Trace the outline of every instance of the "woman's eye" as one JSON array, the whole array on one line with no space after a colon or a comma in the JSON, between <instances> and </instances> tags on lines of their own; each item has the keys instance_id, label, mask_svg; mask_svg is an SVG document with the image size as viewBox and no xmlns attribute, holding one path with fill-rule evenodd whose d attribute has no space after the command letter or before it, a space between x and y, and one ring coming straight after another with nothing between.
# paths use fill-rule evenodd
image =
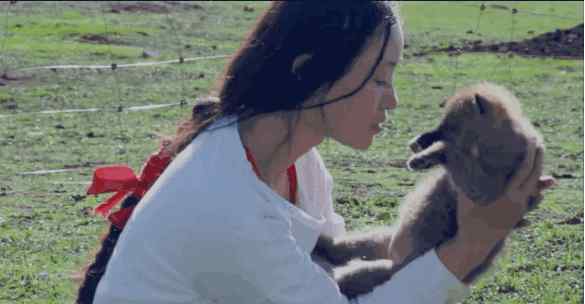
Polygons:
<instances>
[{"instance_id":1,"label":"woman's eye","mask_svg":"<svg viewBox=\"0 0 585 304\"><path fill-rule=\"evenodd\" d=\"M385 86L389 87L390 86L388 82L380 80L375 80L375 83L380 86Z\"/></svg>"}]
</instances>

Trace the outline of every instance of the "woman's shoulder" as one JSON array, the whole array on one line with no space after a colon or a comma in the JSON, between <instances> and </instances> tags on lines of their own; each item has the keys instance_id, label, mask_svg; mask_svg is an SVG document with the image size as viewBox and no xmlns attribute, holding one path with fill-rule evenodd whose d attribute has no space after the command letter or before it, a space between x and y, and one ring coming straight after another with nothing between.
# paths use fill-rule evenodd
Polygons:
<instances>
[{"instance_id":1,"label":"woman's shoulder","mask_svg":"<svg viewBox=\"0 0 585 304\"><path fill-rule=\"evenodd\" d=\"M298 159L295 163L301 182L315 183L319 184L321 183L332 184L333 180L331 175L328 170L317 148L313 147L306 153Z\"/></svg>"},{"instance_id":2,"label":"woman's shoulder","mask_svg":"<svg viewBox=\"0 0 585 304\"><path fill-rule=\"evenodd\" d=\"M171 165L177 167L194 166L188 173L195 174L208 174L214 172L220 172L224 169L238 169L227 165L241 159L239 154L243 154L243 149L239 143L237 128L232 118L223 118L214 123L201 133L176 156Z\"/></svg>"},{"instance_id":3,"label":"woman's shoulder","mask_svg":"<svg viewBox=\"0 0 585 304\"><path fill-rule=\"evenodd\" d=\"M296 166L304 168L308 170L323 172L327 172L327 169L323 160L319 152L316 147L313 147L299 158L295 163Z\"/></svg>"}]
</instances>

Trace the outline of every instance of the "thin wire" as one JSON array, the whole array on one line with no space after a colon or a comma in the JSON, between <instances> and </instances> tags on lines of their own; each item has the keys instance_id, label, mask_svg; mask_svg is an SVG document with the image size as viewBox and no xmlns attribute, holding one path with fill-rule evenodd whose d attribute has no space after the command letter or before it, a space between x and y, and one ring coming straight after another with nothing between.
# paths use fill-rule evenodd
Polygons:
<instances>
[{"instance_id":1,"label":"thin wire","mask_svg":"<svg viewBox=\"0 0 585 304\"><path fill-rule=\"evenodd\" d=\"M40 66L23 68L16 71L26 71L45 70L80 69L98 70L101 69L111 69L111 64L106 65L104 64L89 65L73 64L67 65L58 65ZM159 65L164 65L168 64L181 63L179 59L174 59L172 60L161 61L153 62L141 62L121 64L117 64L117 69L125 68L142 67L147 67ZM221 59L229 57L231 55L214 55L212 56L206 56L186 58L183 59L183 63L185 63L203 60L217 59Z\"/></svg>"},{"instance_id":2,"label":"thin wire","mask_svg":"<svg viewBox=\"0 0 585 304\"><path fill-rule=\"evenodd\" d=\"M462 54L462 48L456 48L454 53L452 62L454 62L454 68L453 79L452 92L455 92L457 89L459 78L459 58ZM479 11L478 15L474 32L475 33L477 34L480 28L480 26L481 18L486 7L483 1L479 7Z\"/></svg>"},{"instance_id":3,"label":"thin wire","mask_svg":"<svg viewBox=\"0 0 585 304\"><path fill-rule=\"evenodd\" d=\"M476 28L479 33L480 29L481 23L480 17L481 18L483 14L481 8L481 4L479 7L480 9L476 25ZM512 23L510 32L511 34L511 39L513 39L515 31L515 18L512 13ZM508 62L508 71L511 76L512 67L509 60ZM459 68L458 61L454 61L452 64L457 69ZM6 46L6 37L3 41L2 46L3 50ZM459 4L459 6L469 6L478 7L478 5L473 5ZM108 45L110 52L110 57L112 57L113 53L111 50L111 45ZM106 28L106 32L108 32L107 27L107 22L105 22L105 15L104 18L104 23ZM118 91L118 96L121 96L120 89L121 88L117 87ZM315 107L322 106L326 104L318 104L320 105L315 105ZM8 15L8 10L5 10L5 15ZM5 18L5 24L8 24L7 18ZM116 69L121 66L122 65L117 65ZM9 33L5 33L5 38ZM103 66L106 67L111 68L111 64L110 66ZM497 65L494 65L495 68L498 68ZM114 73L114 76L116 76L118 74ZM7 58L4 55L3 58ZM516 11L519 12L524 12L522 11ZM121 119L121 116L118 118Z\"/></svg>"},{"instance_id":4,"label":"thin wire","mask_svg":"<svg viewBox=\"0 0 585 304\"><path fill-rule=\"evenodd\" d=\"M574 21L579 22L583 22L583 20L582 19L578 19L571 17L564 16L552 14L548 14L544 13L536 12L524 9L520 10L517 11L520 13L525 13L523 14L538 16L543 17L556 18L561 19Z\"/></svg>"},{"instance_id":5,"label":"thin wire","mask_svg":"<svg viewBox=\"0 0 585 304\"><path fill-rule=\"evenodd\" d=\"M36 114L47 115L64 113L71 114L82 113L105 112L118 112L117 108L114 109L110 108L82 108L80 109L68 109L54 110L50 110L31 112L20 112L15 114L1 115L0 114L0 118L21 116L28 115L38 115ZM168 107L177 106L184 104L181 102L174 102L176 103L157 104L153 104L133 106L126 107L124 110L127 112L132 112L152 110ZM196 105L194 103L190 105Z\"/></svg>"},{"instance_id":6,"label":"thin wire","mask_svg":"<svg viewBox=\"0 0 585 304\"><path fill-rule=\"evenodd\" d=\"M454 67L453 80L453 85L452 92L455 92L457 88L458 82L459 61L458 59L461 54L461 53L459 49L456 49L455 54L453 54Z\"/></svg>"},{"instance_id":7,"label":"thin wire","mask_svg":"<svg viewBox=\"0 0 585 304\"><path fill-rule=\"evenodd\" d=\"M486 7L484 3L482 2L480 6L480 8L477 20L476 26L474 32L475 33L477 33L479 31L480 23L483 12L484 11Z\"/></svg>"},{"instance_id":8,"label":"thin wire","mask_svg":"<svg viewBox=\"0 0 585 304\"><path fill-rule=\"evenodd\" d=\"M58 8L58 2L56 1L52 1L52 6L51 6L54 17L53 16L55 24L57 24L61 21L62 17L62 13L61 15L59 14L60 10ZM43 111L47 111L47 101L46 97L42 96L39 99L39 100L41 104L41 110ZM51 76L55 76L54 82L59 83L63 82L63 78L61 74L56 71L53 71L53 75ZM59 52L59 58L57 59L60 63L63 57L63 54ZM59 96L61 96L64 100L64 94L59 94ZM54 102L54 99L50 100Z\"/></svg>"},{"instance_id":9,"label":"thin wire","mask_svg":"<svg viewBox=\"0 0 585 304\"><path fill-rule=\"evenodd\" d=\"M511 21L510 38L510 42L513 42L514 40L515 18L515 16L518 11L515 7L511 11ZM510 49L508 49L508 54L507 58L508 64L507 63L508 69L508 73L509 81L511 84L512 77L513 79L512 70L512 57L511 55L512 53Z\"/></svg>"},{"instance_id":10,"label":"thin wire","mask_svg":"<svg viewBox=\"0 0 585 304\"><path fill-rule=\"evenodd\" d=\"M12 7L13 3L10 2L8 5L8 8L4 9L4 27L2 33L2 42L0 50L1 50L0 54L0 58L3 58L0 62L1 67L0 65L1 70L0 71L0 75L5 73L8 69L8 58L6 50L6 46L8 38L8 13L12 11Z\"/></svg>"},{"instance_id":11,"label":"thin wire","mask_svg":"<svg viewBox=\"0 0 585 304\"><path fill-rule=\"evenodd\" d=\"M119 103L117 110L118 114L119 136L120 140L119 147L119 152L125 154L126 163L129 163L129 154L126 150L125 143L125 139L127 134L124 134L125 127L124 124L124 120L121 118L124 112L124 108L121 102L121 92L119 78L117 72L117 65L114 61L112 48L110 43L108 43L108 49L111 62L111 66L115 89ZM106 14L105 7L102 3L102 17L104 22L104 26L105 30L104 35L108 35L109 31L108 25L108 21L106 19Z\"/></svg>"},{"instance_id":12,"label":"thin wire","mask_svg":"<svg viewBox=\"0 0 585 304\"><path fill-rule=\"evenodd\" d=\"M559 15L543 13L533 11L525 9L521 9L523 10L518 10L518 14L519 13L527 15L532 15L542 17L556 18L560 19L569 20L577 22L583 22L582 18L580 19L574 17L570 17ZM490 9L496 11L506 10L510 9L510 8L503 6L501 8L497 7L494 7L494 4L490 5L485 6L486 9ZM475 4L457 4L457 6L466 7L476 7L479 5ZM404 2L407 3L409 2Z\"/></svg>"},{"instance_id":13,"label":"thin wire","mask_svg":"<svg viewBox=\"0 0 585 304\"><path fill-rule=\"evenodd\" d=\"M168 11L166 11L166 18L169 25L174 35L178 47L176 47L179 63L181 66L185 62L184 57L182 51L183 45L178 33L177 29L175 28L174 23L171 19L169 15ZM181 95L180 99L182 104L186 104L186 93L187 95L186 83L187 79L186 74L183 68L179 68L182 79L180 82L181 84Z\"/></svg>"},{"instance_id":14,"label":"thin wire","mask_svg":"<svg viewBox=\"0 0 585 304\"><path fill-rule=\"evenodd\" d=\"M480 29L481 23L481 18L486 8L486 6L484 2L482 2L479 8L478 20L477 18L477 20L475 33L479 35L481 28Z\"/></svg>"}]
</instances>

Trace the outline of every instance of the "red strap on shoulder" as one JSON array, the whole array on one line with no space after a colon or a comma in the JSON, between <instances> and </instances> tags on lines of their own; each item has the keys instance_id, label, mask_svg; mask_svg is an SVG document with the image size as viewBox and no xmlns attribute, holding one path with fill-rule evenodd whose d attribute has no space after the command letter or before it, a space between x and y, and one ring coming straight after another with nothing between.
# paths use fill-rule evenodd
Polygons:
<instances>
[{"instance_id":1,"label":"red strap on shoulder","mask_svg":"<svg viewBox=\"0 0 585 304\"><path fill-rule=\"evenodd\" d=\"M288 177L289 181L289 192L291 200L291 201L295 206L297 202L297 186L298 188L297 181L297 176L295 164L293 163L287 170Z\"/></svg>"},{"instance_id":2,"label":"red strap on shoulder","mask_svg":"<svg viewBox=\"0 0 585 304\"><path fill-rule=\"evenodd\" d=\"M249 149L245 146L244 147L245 151L247 160L251 163L253 170L258 178L260 175L259 170L257 166L256 162Z\"/></svg>"},{"instance_id":3,"label":"red strap on shoulder","mask_svg":"<svg viewBox=\"0 0 585 304\"><path fill-rule=\"evenodd\" d=\"M298 185L297 184L297 177L295 164L294 163L287 169L287 173L289 184L289 194L292 204L296 205L297 189ZM251 164L254 171L257 176L260 176L258 168L255 160L249 149L245 145L244 147L247 159Z\"/></svg>"}]
</instances>

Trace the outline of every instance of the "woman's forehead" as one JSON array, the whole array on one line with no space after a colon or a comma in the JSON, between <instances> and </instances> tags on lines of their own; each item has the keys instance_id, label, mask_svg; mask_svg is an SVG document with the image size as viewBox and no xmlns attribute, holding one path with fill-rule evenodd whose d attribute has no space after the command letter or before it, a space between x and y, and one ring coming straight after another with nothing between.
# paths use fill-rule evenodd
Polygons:
<instances>
[{"instance_id":1,"label":"woman's forehead","mask_svg":"<svg viewBox=\"0 0 585 304\"><path fill-rule=\"evenodd\" d=\"M390 62L391 63L396 64L400 61L402 52L404 45L403 35L402 30L398 22L391 27L391 32L387 47L386 48L385 53L383 58L383 62L386 63Z\"/></svg>"},{"instance_id":2,"label":"woman's forehead","mask_svg":"<svg viewBox=\"0 0 585 304\"><path fill-rule=\"evenodd\" d=\"M391 28L390 36L381 62L379 67L387 68L389 66L387 65L394 66L400 61L403 47L403 40L402 31L399 25L395 24ZM385 36L383 31L375 31L378 33L374 39L371 39L363 53L357 59L355 67L360 70L368 71L375 63L383 46L384 38Z\"/></svg>"}]
</instances>

